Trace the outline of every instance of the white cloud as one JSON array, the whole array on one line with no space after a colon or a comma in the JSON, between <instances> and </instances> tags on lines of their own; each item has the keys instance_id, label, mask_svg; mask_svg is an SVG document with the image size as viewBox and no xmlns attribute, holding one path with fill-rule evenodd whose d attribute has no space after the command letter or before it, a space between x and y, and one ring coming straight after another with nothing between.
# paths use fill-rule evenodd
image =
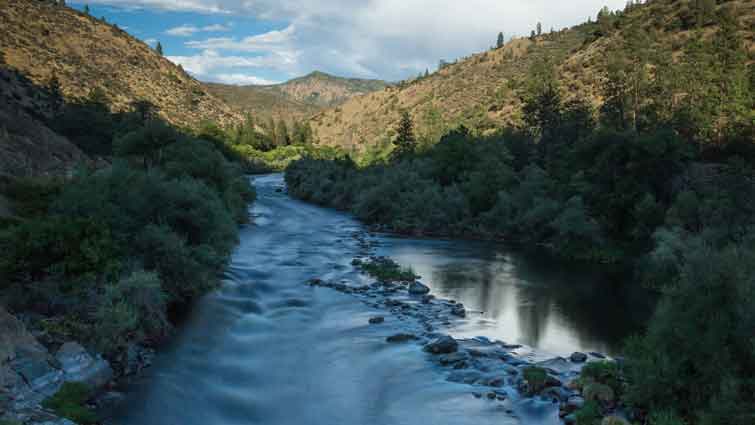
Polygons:
<instances>
[{"instance_id":1,"label":"white cloud","mask_svg":"<svg viewBox=\"0 0 755 425\"><path fill-rule=\"evenodd\" d=\"M155 45L158 41L157 39L153 38L149 38L142 41L145 41L143 42L149 45Z\"/></svg>"},{"instance_id":2,"label":"white cloud","mask_svg":"<svg viewBox=\"0 0 755 425\"><path fill-rule=\"evenodd\" d=\"M157 9L171 11L180 11L206 13L230 13L230 10L224 7L222 0L73 0L72 3L87 4L100 4L131 9Z\"/></svg>"},{"instance_id":3,"label":"white cloud","mask_svg":"<svg viewBox=\"0 0 755 425\"><path fill-rule=\"evenodd\" d=\"M627 0L574 0L568 1L540 0L89 0L89 2L131 7L138 6L166 10L179 10L206 13L224 13L286 23L287 27L281 30L244 38L234 37L211 38L187 43L187 47L235 55L262 54L277 58L288 74L303 73L316 69L339 74L368 77L376 77L393 80L415 75L426 68L434 69L440 59L450 60L484 50L495 43L496 36L500 30L508 37L528 35L539 21L546 30L552 27L558 29L583 22L605 5L611 8L622 8ZM287 57L295 59L287 62L279 59Z\"/></svg>"},{"instance_id":4,"label":"white cloud","mask_svg":"<svg viewBox=\"0 0 755 425\"><path fill-rule=\"evenodd\" d=\"M281 81L270 80L246 74L237 73L233 74L217 74L213 81L227 84L240 85L268 85L279 84Z\"/></svg>"},{"instance_id":5,"label":"white cloud","mask_svg":"<svg viewBox=\"0 0 755 425\"><path fill-rule=\"evenodd\" d=\"M261 56L224 56L214 50L207 49L196 55L188 56L168 56L167 58L174 63L183 66L184 69L199 78L208 78L221 73L230 75L232 70L256 68L257 69L274 69L284 72L296 62L296 55L280 54L273 54Z\"/></svg>"},{"instance_id":6,"label":"white cloud","mask_svg":"<svg viewBox=\"0 0 755 425\"><path fill-rule=\"evenodd\" d=\"M230 31L230 26L226 26L219 24L215 24L202 27L198 27L191 25L183 25L166 30L165 34L174 36L185 37L189 37L199 32L223 32Z\"/></svg>"},{"instance_id":7,"label":"white cloud","mask_svg":"<svg viewBox=\"0 0 755 425\"><path fill-rule=\"evenodd\" d=\"M186 43L187 47L198 49L205 49L226 50L240 52L266 52L280 50L292 45L295 39L296 28L291 25L282 30L275 30L261 34L240 39L227 37L213 38L201 41L190 41Z\"/></svg>"}]
</instances>

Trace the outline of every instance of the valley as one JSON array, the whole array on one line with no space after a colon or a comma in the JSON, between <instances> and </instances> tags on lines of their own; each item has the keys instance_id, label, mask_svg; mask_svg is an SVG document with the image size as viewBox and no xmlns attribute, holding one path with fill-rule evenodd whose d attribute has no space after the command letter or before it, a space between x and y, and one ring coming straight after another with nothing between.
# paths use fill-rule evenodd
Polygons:
<instances>
[{"instance_id":1,"label":"valley","mask_svg":"<svg viewBox=\"0 0 755 425\"><path fill-rule=\"evenodd\" d=\"M211 1L176 2L124 0L0 0L0 425L319 424L733 425L754 423L755 290L755 3L744 0L634 0L619 8L573 5L588 18L536 17L537 6L511 7L518 33L491 32L490 47L427 66L489 22L478 10L459 11L446 23L442 8L417 14L417 1L408 2L397 12L378 2L369 5ZM502 12L492 2L484 15ZM264 85L227 84L260 80Z\"/></svg>"}]
</instances>

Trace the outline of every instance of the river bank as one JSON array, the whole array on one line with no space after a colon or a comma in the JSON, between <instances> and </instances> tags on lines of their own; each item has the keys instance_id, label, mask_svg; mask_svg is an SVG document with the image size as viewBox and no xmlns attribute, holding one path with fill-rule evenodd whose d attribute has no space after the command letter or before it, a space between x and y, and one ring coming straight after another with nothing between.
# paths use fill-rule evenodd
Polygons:
<instances>
[{"instance_id":1,"label":"river bank","mask_svg":"<svg viewBox=\"0 0 755 425\"><path fill-rule=\"evenodd\" d=\"M258 198L252 209L253 224L241 230L240 243L225 274L221 288L200 300L171 344L156 355L154 366L123 390L127 397L107 421L117 425L263 423L267 425L299 423L322 424L415 424L421 422L440 424L559 424L559 405L546 398L519 396L519 379L500 368L521 373L526 366L552 357L537 351L484 339L459 338L456 353L430 355L422 347L441 335L454 334L454 326L476 320L475 312L464 309L465 319L454 316L451 302L440 298L422 305L422 297L408 294L408 284L380 284L361 271L354 258L367 261L383 248L383 236L370 234L351 216L293 200L285 194L280 174L255 178ZM464 382L462 375L479 373L480 382L474 386ZM471 367L457 369L457 356L464 357ZM474 357L472 353L488 351L490 356Z\"/></svg>"}]
</instances>

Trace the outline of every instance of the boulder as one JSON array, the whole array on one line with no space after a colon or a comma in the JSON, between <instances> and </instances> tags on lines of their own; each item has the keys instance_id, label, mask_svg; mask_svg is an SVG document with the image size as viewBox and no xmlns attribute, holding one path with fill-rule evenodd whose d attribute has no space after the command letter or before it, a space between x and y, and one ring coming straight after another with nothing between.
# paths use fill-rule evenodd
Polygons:
<instances>
[{"instance_id":1,"label":"boulder","mask_svg":"<svg viewBox=\"0 0 755 425\"><path fill-rule=\"evenodd\" d=\"M380 316L376 316L369 319L369 324L380 324L384 322L385 321L384 317Z\"/></svg>"},{"instance_id":2,"label":"boulder","mask_svg":"<svg viewBox=\"0 0 755 425\"><path fill-rule=\"evenodd\" d=\"M571 354L570 359L572 362L577 363L582 363L586 362L588 358L587 354L579 352L575 352Z\"/></svg>"},{"instance_id":3,"label":"boulder","mask_svg":"<svg viewBox=\"0 0 755 425\"><path fill-rule=\"evenodd\" d=\"M454 305L451 310L451 314L455 316L463 318L466 317L466 311L463 305L459 303Z\"/></svg>"},{"instance_id":4,"label":"boulder","mask_svg":"<svg viewBox=\"0 0 755 425\"><path fill-rule=\"evenodd\" d=\"M424 350L432 354L447 354L456 352L458 349L458 343L453 337L447 336L442 336L427 344L424 348Z\"/></svg>"},{"instance_id":5,"label":"boulder","mask_svg":"<svg viewBox=\"0 0 755 425\"><path fill-rule=\"evenodd\" d=\"M72 382L80 382L86 384L92 388L100 388L107 384L113 377L113 372L108 362L100 357L92 357L80 344L73 342L67 342L60 348L56 354L56 358L60 364L61 368L65 375L65 380Z\"/></svg>"},{"instance_id":6,"label":"boulder","mask_svg":"<svg viewBox=\"0 0 755 425\"><path fill-rule=\"evenodd\" d=\"M62 383L63 373L56 368L55 361L41 344L28 332L23 324L0 306L0 407L4 410L11 404L18 406L33 406L44 398L55 393Z\"/></svg>"},{"instance_id":7,"label":"boulder","mask_svg":"<svg viewBox=\"0 0 755 425\"><path fill-rule=\"evenodd\" d=\"M418 295L422 295L427 294L430 292L430 288L418 281L415 281L410 284L408 288L408 292L411 294Z\"/></svg>"},{"instance_id":8,"label":"boulder","mask_svg":"<svg viewBox=\"0 0 755 425\"><path fill-rule=\"evenodd\" d=\"M585 402L584 398L580 396L570 396L567 400L564 406L564 410L569 412L573 412L580 409L584 406Z\"/></svg>"}]
</instances>

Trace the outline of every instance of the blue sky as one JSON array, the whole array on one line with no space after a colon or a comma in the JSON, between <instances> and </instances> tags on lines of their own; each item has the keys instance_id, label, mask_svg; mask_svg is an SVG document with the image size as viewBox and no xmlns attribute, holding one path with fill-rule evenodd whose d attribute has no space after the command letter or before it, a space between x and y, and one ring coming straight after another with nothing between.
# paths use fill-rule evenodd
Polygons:
<instances>
[{"instance_id":1,"label":"blue sky","mask_svg":"<svg viewBox=\"0 0 755 425\"><path fill-rule=\"evenodd\" d=\"M317 70L343 76L382 79L394 81L413 76L429 67L432 72L440 59L450 60L486 49L494 43L499 30L508 37L525 35L541 21L544 29L561 28L583 22L605 5L614 9L623 7L625 0L573 0L566 2L551 0L69 0L68 4L80 9L87 3L93 15L106 19L152 45L159 40L167 57L201 80L238 84L264 84L280 82Z\"/></svg>"}]
</instances>

